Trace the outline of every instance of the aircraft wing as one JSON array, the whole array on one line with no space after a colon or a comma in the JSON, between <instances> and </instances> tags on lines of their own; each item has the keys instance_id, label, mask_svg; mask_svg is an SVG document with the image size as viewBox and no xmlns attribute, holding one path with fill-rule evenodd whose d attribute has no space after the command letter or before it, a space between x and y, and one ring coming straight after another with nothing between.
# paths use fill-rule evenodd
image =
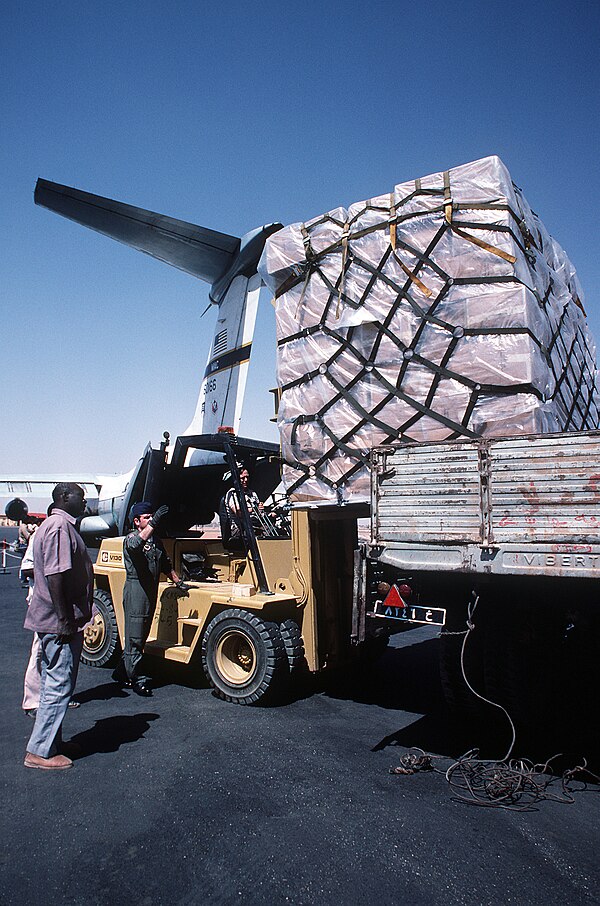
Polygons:
<instances>
[{"instance_id":1,"label":"aircraft wing","mask_svg":"<svg viewBox=\"0 0 600 906\"><path fill-rule=\"evenodd\" d=\"M116 201L38 178L34 194L35 203L147 254L211 284L223 277L230 268L240 247L239 238Z\"/></svg>"}]
</instances>

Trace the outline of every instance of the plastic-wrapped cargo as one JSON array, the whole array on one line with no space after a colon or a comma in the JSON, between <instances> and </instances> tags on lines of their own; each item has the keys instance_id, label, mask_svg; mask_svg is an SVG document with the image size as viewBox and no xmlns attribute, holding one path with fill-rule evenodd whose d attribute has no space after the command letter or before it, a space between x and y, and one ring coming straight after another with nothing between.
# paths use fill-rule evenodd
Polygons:
<instances>
[{"instance_id":1,"label":"plastic-wrapped cargo","mask_svg":"<svg viewBox=\"0 0 600 906\"><path fill-rule=\"evenodd\" d=\"M588 331L579 283L571 262L534 213L499 158L494 156L396 186L393 192L285 228L268 238L258 271L275 296L278 347L277 372L280 397L278 420L284 459L284 484L295 501L368 500L367 458L373 445L402 441L424 442L465 436L537 433L599 428L594 344Z\"/></svg>"}]
</instances>

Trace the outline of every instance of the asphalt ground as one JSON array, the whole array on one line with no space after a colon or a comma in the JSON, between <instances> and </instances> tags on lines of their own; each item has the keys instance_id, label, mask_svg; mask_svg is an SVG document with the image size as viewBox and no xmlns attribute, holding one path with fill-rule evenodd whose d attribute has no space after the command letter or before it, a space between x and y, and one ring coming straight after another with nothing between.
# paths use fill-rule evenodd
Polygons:
<instances>
[{"instance_id":1,"label":"asphalt ground","mask_svg":"<svg viewBox=\"0 0 600 906\"><path fill-rule=\"evenodd\" d=\"M600 878L598 859L600 797L597 785L576 793L573 805L545 800L527 814L477 807L458 801L442 773L389 774L412 745L442 757L444 767L472 746L481 745L486 757L503 757L510 738L509 729L495 716L485 725L457 726L445 713L436 672L437 639L429 627L401 634L368 674L340 677L302 689L295 699L275 708L241 707L219 701L198 675L192 677L177 664L157 674L155 697L145 700L116 687L108 670L81 667L78 687L81 708L68 712L64 736L80 743L83 752L70 771L55 773L24 769L23 759L32 721L21 712L22 681L31 638L22 628L26 604L15 570L0 576L0 683L5 710L1 749L2 781L0 897L1 904L153 904L412 904L597 904ZM582 712L582 721L595 729L580 733L576 744L594 751L598 704L591 701ZM535 738L525 755L545 760L563 740Z\"/></svg>"}]
</instances>

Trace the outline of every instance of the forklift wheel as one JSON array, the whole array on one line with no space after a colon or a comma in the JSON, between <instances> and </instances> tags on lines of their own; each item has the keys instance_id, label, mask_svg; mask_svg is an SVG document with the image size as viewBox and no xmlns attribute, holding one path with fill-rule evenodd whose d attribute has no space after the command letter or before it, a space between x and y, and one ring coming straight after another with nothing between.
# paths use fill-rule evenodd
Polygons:
<instances>
[{"instance_id":1,"label":"forklift wheel","mask_svg":"<svg viewBox=\"0 0 600 906\"><path fill-rule=\"evenodd\" d=\"M120 653L120 647L116 617L110 595L102 590L94 589L92 619L83 630L83 647L81 657L81 663L94 667L111 666L115 663Z\"/></svg>"},{"instance_id":2,"label":"forklift wheel","mask_svg":"<svg viewBox=\"0 0 600 906\"><path fill-rule=\"evenodd\" d=\"M287 675L287 659L284 645L277 625L263 620L251 612L238 609L230 609L218 614L208 625L202 643L202 659L204 670L217 695L225 700L240 704L264 703L279 691Z\"/></svg>"},{"instance_id":3,"label":"forklift wheel","mask_svg":"<svg viewBox=\"0 0 600 906\"><path fill-rule=\"evenodd\" d=\"M304 645L300 628L294 620L289 619L282 622L279 627L284 645L289 668L291 672L297 671L306 665Z\"/></svg>"}]
</instances>

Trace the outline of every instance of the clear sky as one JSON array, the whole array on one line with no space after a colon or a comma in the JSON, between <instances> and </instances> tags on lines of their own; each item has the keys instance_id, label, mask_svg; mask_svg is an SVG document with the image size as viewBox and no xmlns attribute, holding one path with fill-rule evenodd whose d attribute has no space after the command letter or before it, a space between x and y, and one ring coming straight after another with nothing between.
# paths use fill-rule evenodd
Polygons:
<instances>
[{"instance_id":1,"label":"clear sky","mask_svg":"<svg viewBox=\"0 0 600 906\"><path fill-rule=\"evenodd\" d=\"M460 0L283 3L265 0L249 3L59 0L27 3L4 0L0 33L0 266L3 315L1 323L0 473L57 471L105 474L130 469L150 439L157 445L165 428L176 436L191 420L213 333L215 309L200 317L208 302L208 285L32 204L38 176L237 235L268 222L290 223L388 191L397 183L497 153L549 230L568 252L584 286L590 326L600 341L600 182L599 73L600 5L597 0L541 0L493 2ZM275 440L269 388L275 385L273 310L263 289L242 434Z\"/></svg>"}]
</instances>

